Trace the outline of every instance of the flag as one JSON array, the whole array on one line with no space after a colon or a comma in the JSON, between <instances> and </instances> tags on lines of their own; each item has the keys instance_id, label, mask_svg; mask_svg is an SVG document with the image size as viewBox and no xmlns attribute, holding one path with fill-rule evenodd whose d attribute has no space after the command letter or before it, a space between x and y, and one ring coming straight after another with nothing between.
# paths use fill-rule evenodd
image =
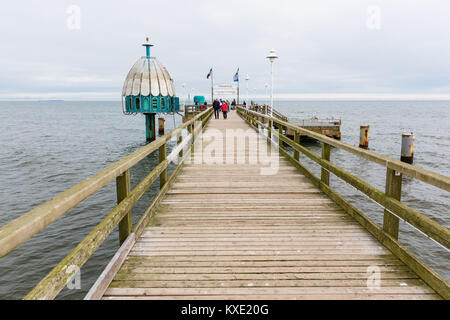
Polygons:
<instances>
[{"instance_id":1,"label":"flag","mask_svg":"<svg viewBox=\"0 0 450 320\"><path fill-rule=\"evenodd\" d=\"M238 67L236 74L234 76L233 80L234 82L238 82L239 80L239 69Z\"/></svg>"},{"instance_id":2,"label":"flag","mask_svg":"<svg viewBox=\"0 0 450 320\"><path fill-rule=\"evenodd\" d=\"M213 69L211 68L207 76L207 78L208 80L211 75L212 75Z\"/></svg>"}]
</instances>

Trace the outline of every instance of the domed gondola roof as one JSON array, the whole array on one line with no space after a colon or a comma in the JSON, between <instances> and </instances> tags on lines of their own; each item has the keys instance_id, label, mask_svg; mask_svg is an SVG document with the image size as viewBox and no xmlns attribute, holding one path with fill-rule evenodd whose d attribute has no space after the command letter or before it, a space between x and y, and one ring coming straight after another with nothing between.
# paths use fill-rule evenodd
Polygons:
<instances>
[{"instance_id":1,"label":"domed gondola roof","mask_svg":"<svg viewBox=\"0 0 450 320\"><path fill-rule=\"evenodd\" d=\"M170 76L166 68L154 57L148 57L144 56L138 59L129 72L125 80L122 93L122 96L129 96L131 95L136 96L140 95L145 96L153 95L151 96L175 96L175 90L172 78Z\"/></svg>"}]
</instances>

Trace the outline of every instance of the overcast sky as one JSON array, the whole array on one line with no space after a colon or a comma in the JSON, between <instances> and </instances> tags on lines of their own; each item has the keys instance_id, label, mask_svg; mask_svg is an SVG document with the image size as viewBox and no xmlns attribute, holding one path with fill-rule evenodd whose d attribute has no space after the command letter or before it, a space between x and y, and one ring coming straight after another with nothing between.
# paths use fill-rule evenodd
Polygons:
<instances>
[{"instance_id":1,"label":"overcast sky","mask_svg":"<svg viewBox=\"0 0 450 320\"><path fill-rule=\"evenodd\" d=\"M270 65L266 58L270 48L274 48L280 57L275 63L275 96L281 98L450 98L450 1L379 0L253 1L238 0L176 1L165 0L135 1L71 1L57 0L23 1L3 1L0 13L0 99L120 99L123 81L134 62L144 54L143 42L148 35L154 45L152 52L168 70L174 80L178 95L183 96L182 83L186 83L187 90L194 88L194 93L209 95L211 82L205 78L211 66L214 70L215 83L231 83L236 69L240 68L241 94L245 94L245 74L249 75L250 94L262 97L265 93L265 83L269 82ZM81 10L77 24L77 8Z\"/></svg>"}]
</instances>

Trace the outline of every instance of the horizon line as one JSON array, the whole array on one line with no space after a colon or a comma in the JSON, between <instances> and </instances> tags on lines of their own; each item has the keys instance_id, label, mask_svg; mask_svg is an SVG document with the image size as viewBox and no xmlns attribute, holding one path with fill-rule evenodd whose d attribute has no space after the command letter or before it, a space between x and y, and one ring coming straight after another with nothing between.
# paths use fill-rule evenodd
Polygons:
<instances>
[{"instance_id":1,"label":"horizon line","mask_svg":"<svg viewBox=\"0 0 450 320\"><path fill-rule=\"evenodd\" d=\"M414 94L388 93L300 93L287 93L285 94L282 93L278 94L274 94L274 100L303 100L307 101L312 100L357 100L361 101L370 100L434 100L443 101L450 100L450 94L438 94L418 93ZM63 92L61 93L23 94L15 94L9 95L0 93L0 101L49 101L54 100L77 101L121 101L120 94L116 94L111 92ZM249 97L245 94L238 97L243 101L260 100L268 100L268 96L264 94L253 94ZM204 96L206 99L211 98L211 93L205 94L200 92L191 95L191 97L198 96ZM235 95L224 94L215 96L218 97L222 96L226 98L235 97ZM183 96L178 96L180 99L180 104L183 104L187 97Z\"/></svg>"}]
</instances>

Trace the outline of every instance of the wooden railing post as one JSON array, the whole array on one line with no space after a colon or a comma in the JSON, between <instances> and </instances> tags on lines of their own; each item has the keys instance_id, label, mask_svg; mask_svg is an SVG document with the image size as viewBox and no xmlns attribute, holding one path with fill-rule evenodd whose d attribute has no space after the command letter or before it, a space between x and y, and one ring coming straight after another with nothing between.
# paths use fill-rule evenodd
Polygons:
<instances>
[{"instance_id":1,"label":"wooden railing post","mask_svg":"<svg viewBox=\"0 0 450 320\"><path fill-rule=\"evenodd\" d=\"M116 177L116 182L117 202L118 204L130 194L130 170L128 169L121 175ZM130 210L123 218L119 223L119 240L121 246L131 232L132 228L132 211Z\"/></svg>"},{"instance_id":2,"label":"wooden railing post","mask_svg":"<svg viewBox=\"0 0 450 320\"><path fill-rule=\"evenodd\" d=\"M166 143L165 143L159 147L159 163L160 163L166 160L167 156L166 151ZM167 168L163 170L160 175L160 188L161 190L167 181Z\"/></svg>"},{"instance_id":3,"label":"wooden railing post","mask_svg":"<svg viewBox=\"0 0 450 320\"><path fill-rule=\"evenodd\" d=\"M280 124L278 124L278 128L279 138L278 136L279 151L281 152L283 148L283 140L282 142L281 138L283 134L283 126Z\"/></svg>"},{"instance_id":4,"label":"wooden railing post","mask_svg":"<svg viewBox=\"0 0 450 320\"><path fill-rule=\"evenodd\" d=\"M294 134L294 142L298 144L300 144L300 135L298 131L295 131ZM294 156L295 160L299 161L299 152L295 147L294 149Z\"/></svg>"},{"instance_id":5,"label":"wooden railing post","mask_svg":"<svg viewBox=\"0 0 450 320\"><path fill-rule=\"evenodd\" d=\"M195 136L194 132L195 134L194 128L195 130L194 123L193 123L189 126L190 130L189 132L192 134L191 154L191 158L192 160L194 159L195 147Z\"/></svg>"},{"instance_id":6,"label":"wooden railing post","mask_svg":"<svg viewBox=\"0 0 450 320\"><path fill-rule=\"evenodd\" d=\"M325 160L330 161L330 155L331 147L330 145L326 143L322 143L322 159ZM329 173L326 169L322 168L321 169L321 181L325 183L327 185L329 185Z\"/></svg>"},{"instance_id":7,"label":"wooden railing post","mask_svg":"<svg viewBox=\"0 0 450 320\"><path fill-rule=\"evenodd\" d=\"M269 117L268 126L268 136L270 140L272 136L272 121Z\"/></svg>"},{"instance_id":8,"label":"wooden railing post","mask_svg":"<svg viewBox=\"0 0 450 320\"><path fill-rule=\"evenodd\" d=\"M386 184L385 195L392 197L397 200L401 199L402 174L392 169L387 168L386 177ZM393 238L398 239L399 227L399 218L392 214L387 210L385 208L384 213L383 226L383 230L393 237Z\"/></svg>"},{"instance_id":9,"label":"wooden railing post","mask_svg":"<svg viewBox=\"0 0 450 320\"><path fill-rule=\"evenodd\" d=\"M183 139L182 133L181 131L177 139L177 145L181 144ZM181 149L179 153L179 158L180 160L183 156L183 149Z\"/></svg>"}]
</instances>

